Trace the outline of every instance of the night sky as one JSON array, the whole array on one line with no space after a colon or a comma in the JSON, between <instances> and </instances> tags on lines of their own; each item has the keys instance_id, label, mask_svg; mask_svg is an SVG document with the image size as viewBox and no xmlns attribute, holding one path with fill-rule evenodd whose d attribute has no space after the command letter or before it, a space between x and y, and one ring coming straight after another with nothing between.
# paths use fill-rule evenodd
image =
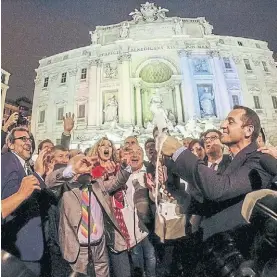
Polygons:
<instances>
[{"instance_id":1,"label":"night sky","mask_svg":"<svg viewBox=\"0 0 277 277\"><path fill-rule=\"evenodd\" d=\"M129 13L147 1L139 0L33 0L2 0L2 62L1 67L11 73L7 98L12 99L22 96L26 96L32 99L34 89L35 69L39 66L38 62L41 58L88 45L90 41L89 30L94 30L95 26L114 24L126 20L131 20ZM169 9L167 16L194 17L205 17L214 27L214 34L246 37L268 41L270 50L277 51L277 0L156 0L155 3L159 6Z\"/></svg>"}]
</instances>

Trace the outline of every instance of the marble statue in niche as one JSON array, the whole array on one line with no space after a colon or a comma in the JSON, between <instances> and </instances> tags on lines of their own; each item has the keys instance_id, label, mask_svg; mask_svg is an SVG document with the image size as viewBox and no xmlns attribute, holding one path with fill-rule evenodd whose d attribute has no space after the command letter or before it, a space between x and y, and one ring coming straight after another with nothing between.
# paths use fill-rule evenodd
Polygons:
<instances>
[{"instance_id":1,"label":"marble statue in niche","mask_svg":"<svg viewBox=\"0 0 277 277\"><path fill-rule=\"evenodd\" d=\"M212 85L201 85L197 87L198 89L198 94L199 98L200 108L201 117L203 118L208 117L212 117L216 116L215 107L215 99Z\"/></svg>"},{"instance_id":2,"label":"marble statue in niche","mask_svg":"<svg viewBox=\"0 0 277 277\"><path fill-rule=\"evenodd\" d=\"M150 102L150 111L151 111L153 115L153 119L152 123L154 126L159 124L160 123L164 125L168 125L169 122L167 112L165 108L163 106L163 101L162 97L158 94L154 94L151 99Z\"/></svg>"},{"instance_id":3,"label":"marble statue in niche","mask_svg":"<svg viewBox=\"0 0 277 277\"><path fill-rule=\"evenodd\" d=\"M208 63L206 59L195 59L193 63L194 63L194 73L197 74L205 74L209 73L209 68Z\"/></svg>"},{"instance_id":4,"label":"marble statue in niche","mask_svg":"<svg viewBox=\"0 0 277 277\"><path fill-rule=\"evenodd\" d=\"M115 94L108 99L108 100L104 110L105 116L105 123L108 122L113 122L118 121L118 103L116 99Z\"/></svg>"},{"instance_id":5,"label":"marble statue in niche","mask_svg":"<svg viewBox=\"0 0 277 277\"><path fill-rule=\"evenodd\" d=\"M117 67L116 65L112 65L109 63L107 63L104 67L104 78L113 79L117 78L118 72Z\"/></svg>"},{"instance_id":6,"label":"marble statue in niche","mask_svg":"<svg viewBox=\"0 0 277 277\"><path fill-rule=\"evenodd\" d=\"M120 38L127 38L129 35L129 30L130 26L128 22L124 22L121 27L120 32Z\"/></svg>"},{"instance_id":7,"label":"marble statue in niche","mask_svg":"<svg viewBox=\"0 0 277 277\"><path fill-rule=\"evenodd\" d=\"M175 24L173 28L175 35L182 35L183 33L183 23L181 19L174 19L174 24Z\"/></svg>"}]
</instances>

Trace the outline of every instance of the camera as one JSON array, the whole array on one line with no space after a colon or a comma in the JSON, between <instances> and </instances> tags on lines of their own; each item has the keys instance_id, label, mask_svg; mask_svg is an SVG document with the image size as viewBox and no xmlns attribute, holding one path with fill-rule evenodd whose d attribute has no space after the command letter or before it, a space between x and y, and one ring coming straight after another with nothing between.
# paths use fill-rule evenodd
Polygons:
<instances>
[{"instance_id":1,"label":"camera","mask_svg":"<svg viewBox=\"0 0 277 277\"><path fill-rule=\"evenodd\" d=\"M28 119L29 114L27 113L29 112L27 108L23 106L19 106L19 115L18 120L16 125L19 127L20 126L28 126L30 123Z\"/></svg>"}]
</instances>

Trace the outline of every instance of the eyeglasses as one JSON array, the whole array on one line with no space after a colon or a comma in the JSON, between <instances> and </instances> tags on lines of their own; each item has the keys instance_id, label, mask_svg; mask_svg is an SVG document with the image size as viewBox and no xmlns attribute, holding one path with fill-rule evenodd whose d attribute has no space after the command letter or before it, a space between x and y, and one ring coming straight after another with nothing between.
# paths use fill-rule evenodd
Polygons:
<instances>
[{"instance_id":1,"label":"eyeglasses","mask_svg":"<svg viewBox=\"0 0 277 277\"><path fill-rule=\"evenodd\" d=\"M212 136L210 137L206 137L203 139L205 143L206 142L209 141L207 140L213 141L220 138L218 137L220 136Z\"/></svg>"},{"instance_id":2,"label":"eyeglasses","mask_svg":"<svg viewBox=\"0 0 277 277\"><path fill-rule=\"evenodd\" d=\"M32 139L30 138L25 136L21 136L23 137L14 138L14 140L18 140L19 139L23 141L23 142L27 142L30 141L31 143Z\"/></svg>"}]
</instances>

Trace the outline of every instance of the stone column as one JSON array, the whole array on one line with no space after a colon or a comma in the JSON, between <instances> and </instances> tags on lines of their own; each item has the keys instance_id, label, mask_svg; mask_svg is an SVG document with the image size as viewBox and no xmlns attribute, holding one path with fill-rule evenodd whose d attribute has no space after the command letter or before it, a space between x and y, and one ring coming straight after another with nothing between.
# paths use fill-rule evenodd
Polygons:
<instances>
[{"instance_id":1,"label":"stone column","mask_svg":"<svg viewBox=\"0 0 277 277\"><path fill-rule=\"evenodd\" d=\"M119 123L127 126L133 123L132 110L131 96L132 90L131 92L130 75L130 63L131 55L127 53L124 53L118 57L118 60L120 64L120 68L121 88L119 94Z\"/></svg>"},{"instance_id":2,"label":"stone column","mask_svg":"<svg viewBox=\"0 0 277 277\"><path fill-rule=\"evenodd\" d=\"M175 99L177 114L177 122L180 123L184 121L183 116L182 99L181 95L180 86L182 80L181 76L172 76L174 83Z\"/></svg>"},{"instance_id":3,"label":"stone column","mask_svg":"<svg viewBox=\"0 0 277 277\"><path fill-rule=\"evenodd\" d=\"M88 73L88 89L89 91L88 96L89 94L88 103L88 126L96 126L97 124L97 117L95 113L95 112L97 109L97 103L96 99L97 89L97 64L96 60L91 60L89 64Z\"/></svg>"},{"instance_id":4,"label":"stone column","mask_svg":"<svg viewBox=\"0 0 277 277\"><path fill-rule=\"evenodd\" d=\"M100 69L101 63L99 59L95 59L90 61L89 73L88 78L89 89L88 110L88 126L97 126L101 125L100 113L102 114L100 102L99 96L100 94Z\"/></svg>"},{"instance_id":5,"label":"stone column","mask_svg":"<svg viewBox=\"0 0 277 277\"><path fill-rule=\"evenodd\" d=\"M141 87L140 80L139 80L134 83L134 84L136 92L136 125L141 126L142 126L142 101L141 96L142 98L141 91Z\"/></svg>"},{"instance_id":6,"label":"stone column","mask_svg":"<svg viewBox=\"0 0 277 277\"><path fill-rule=\"evenodd\" d=\"M183 102L182 102L185 113L185 116L186 120L193 118L196 114L195 103L195 99L193 87L193 81L192 83L193 78L191 73L189 61L189 57L191 56L191 51L185 51L183 50L178 53L181 59L182 80L181 82L182 90L182 96Z\"/></svg>"},{"instance_id":7,"label":"stone column","mask_svg":"<svg viewBox=\"0 0 277 277\"><path fill-rule=\"evenodd\" d=\"M221 58L218 51L211 51L209 54L213 61L212 64L213 69L215 78L216 94L216 107L218 112L219 110L219 113L218 117L221 119L225 119L231 108L228 91L226 82L221 61Z\"/></svg>"}]
</instances>

